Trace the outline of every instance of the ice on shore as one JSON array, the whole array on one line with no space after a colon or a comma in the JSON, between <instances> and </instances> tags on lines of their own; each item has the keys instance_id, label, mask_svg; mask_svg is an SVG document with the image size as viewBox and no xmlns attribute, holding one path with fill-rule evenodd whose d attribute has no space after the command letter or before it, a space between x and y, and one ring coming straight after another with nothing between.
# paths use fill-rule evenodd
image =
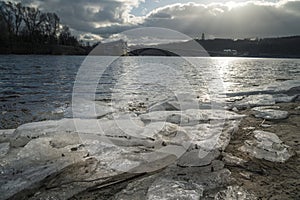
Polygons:
<instances>
[{"instance_id":1,"label":"ice on shore","mask_svg":"<svg viewBox=\"0 0 300 200\"><path fill-rule=\"evenodd\" d=\"M0 195L0 199L15 198L22 196L24 191L31 195L30 199L67 199L83 191L100 187L118 181L125 181L145 173L158 173L154 176L149 176L130 183L122 190L115 195L116 199L139 199L146 196L150 199L173 199L179 197L183 199L199 199L206 190L220 188L227 185L230 175L230 171L224 167L223 160L227 165L242 166L246 161L229 154L219 154L227 148L233 134L237 131L240 121L245 115L222 109L224 107L221 103L203 102L195 97L186 96L182 103L175 98L153 104L150 108L143 113L117 113L116 109L100 103L94 107L81 105L78 109L78 113L83 112L81 118L54 120L25 124L20 126L15 130L0 130ZM297 89L295 85L300 83L290 82L277 89L270 86L262 89L261 94L254 91L233 96L235 100L229 104L228 108L236 107L238 113L240 109L256 107L251 110L259 117L270 119L284 119L288 112L259 106L271 106L278 102L286 102L293 101L297 95ZM261 131L254 131L253 139L246 141L240 149L254 157L275 162L284 162L292 156L288 147L273 133ZM215 199L229 199L249 197L248 193L240 188L230 187L216 195ZM36 192L41 186L47 189Z\"/></svg>"},{"instance_id":2,"label":"ice on shore","mask_svg":"<svg viewBox=\"0 0 300 200\"><path fill-rule=\"evenodd\" d=\"M221 191L217 193L217 194L214 199L217 200L255 200L257 199L255 195L247 191L240 186L228 186L227 189Z\"/></svg>"},{"instance_id":3,"label":"ice on shore","mask_svg":"<svg viewBox=\"0 0 300 200\"><path fill-rule=\"evenodd\" d=\"M250 108L262 106L271 106L277 103L287 103L295 101L299 98L300 94L300 81L296 80L289 80L291 81L278 82L272 83L266 86L257 87L252 89L245 90L240 92L226 93L227 96L226 101L228 102L229 108L245 109Z\"/></svg>"},{"instance_id":4,"label":"ice on shore","mask_svg":"<svg viewBox=\"0 0 300 200\"><path fill-rule=\"evenodd\" d=\"M259 159L263 159L274 162L284 162L289 159L292 155L293 154L289 152L289 146L285 145L279 138L276 134L269 132L257 130L253 132L254 136L254 140L246 140L243 146L239 148L242 151L250 154L250 155Z\"/></svg>"},{"instance_id":5,"label":"ice on shore","mask_svg":"<svg viewBox=\"0 0 300 200\"><path fill-rule=\"evenodd\" d=\"M203 186L199 185L195 183L183 181L175 181L171 179L161 178L159 178L152 184L148 190L146 199L149 200L162 200L160 199L169 200L181 199L184 200L198 200L203 194L203 190L204 192Z\"/></svg>"},{"instance_id":6,"label":"ice on shore","mask_svg":"<svg viewBox=\"0 0 300 200\"><path fill-rule=\"evenodd\" d=\"M277 120L284 119L288 118L289 114L287 111L278 110L277 108L273 109L273 107L254 107L256 108L252 108L253 113L254 111L254 116L258 118L261 118L269 120Z\"/></svg>"},{"instance_id":7,"label":"ice on shore","mask_svg":"<svg viewBox=\"0 0 300 200\"><path fill-rule=\"evenodd\" d=\"M216 160L220 151L224 150L243 115L239 115L229 111L215 110L186 110L183 115L179 110L164 114L161 110L138 116L117 114L115 119L62 119L31 123L22 125L15 130L0 132L6 136L5 141L1 143L2 158L0 163L1 179L0 193L5 195L0 198L18 197L24 190L33 191L42 184L46 184L48 188L53 188L37 194L32 198L47 198L51 196L61 199L70 198L75 194L101 183L105 180L121 177L124 172L133 176L146 172L151 172L162 169L170 165L191 166L197 166L206 171L210 177L211 166L216 166ZM184 193L185 187L181 188L179 182L174 181L173 185ZM180 121L186 117L186 126L181 126ZM186 190L186 196L192 195L193 190ZM217 120L217 123L210 123L211 120ZM148 119L155 122L145 123ZM161 117L165 117L173 120L166 120ZM66 183L67 187L63 187Z\"/></svg>"}]
</instances>

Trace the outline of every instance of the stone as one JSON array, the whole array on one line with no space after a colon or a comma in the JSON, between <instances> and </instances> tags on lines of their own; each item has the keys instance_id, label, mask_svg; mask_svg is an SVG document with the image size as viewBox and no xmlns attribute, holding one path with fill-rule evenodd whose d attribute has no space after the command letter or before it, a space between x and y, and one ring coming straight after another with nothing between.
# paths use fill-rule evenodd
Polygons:
<instances>
[{"instance_id":1,"label":"stone","mask_svg":"<svg viewBox=\"0 0 300 200\"><path fill-rule=\"evenodd\" d=\"M226 190L221 191L217 193L214 199L217 200L256 200L257 198L255 195L247 191L246 190L239 186L228 186Z\"/></svg>"},{"instance_id":2,"label":"stone","mask_svg":"<svg viewBox=\"0 0 300 200\"><path fill-rule=\"evenodd\" d=\"M273 125L267 124L261 124L261 127L268 128L272 126Z\"/></svg>"},{"instance_id":3,"label":"stone","mask_svg":"<svg viewBox=\"0 0 300 200\"><path fill-rule=\"evenodd\" d=\"M7 135L12 135L14 133L15 129L2 129L4 130L0 130L0 136Z\"/></svg>"},{"instance_id":4,"label":"stone","mask_svg":"<svg viewBox=\"0 0 300 200\"><path fill-rule=\"evenodd\" d=\"M186 200L198 200L203 194L203 186L197 184L192 182L182 181L177 181L169 179L163 178L159 178L152 184L148 190L146 199L149 200L162 200L160 199L169 200L175 200L179 199Z\"/></svg>"},{"instance_id":5,"label":"stone","mask_svg":"<svg viewBox=\"0 0 300 200\"><path fill-rule=\"evenodd\" d=\"M240 111L235 107L234 108L233 106L232 111L236 112Z\"/></svg>"},{"instance_id":6,"label":"stone","mask_svg":"<svg viewBox=\"0 0 300 200\"><path fill-rule=\"evenodd\" d=\"M252 140L247 140L245 141L243 146L239 148L242 151L250 154L250 155L259 159L263 159L274 162L284 162L290 158L293 154L288 151L290 147L284 144L283 143L276 134L269 132L257 130L253 132L254 134L254 139Z\"/></svg>"},{"instance_id":7,"label":"stone","mask_svg":"<svg viewBox=\"0 0 300 200\"><path fill-rule=\"evenodd\" d=\"M247 180L251 180L252 174L250 172L244 171L246 172L241 172L239 173L241 177L242 177Z\"/></svg>"},{"instance_id":8,"label":"stone","mask_svg":"<svg viewBox=\"0 0 300 200\"><path fill-rule=\"evenodd\" d=\"M256 108L252 108L253 113L254 111L254 116L258 118L261 118L269 120L277 120L284 119L288 118L289 114L287 111L283 111L279 110L271 109L268 107L254 107Z\"/></svg>"},{"instance_id":9,"label":"stone","mask_svg":"<svg viewBox=\"0 0 300 200\"><path fill-rule=\"evenodd\" d=\"M237 166L241 167L241 166L243 167L247 161L241 158L235 156L229 153L227 153L223 152L222 155L223 156L222 161L224 161L225 164L231 166Z\"/></svg>"},{"instance_id":10,"label":"stone","mask_svg":"<svg viewBox=\"0 0 300 200\"><path fill-rule=\"evenodd\" d=\"M4 142L8 142L10 137L12 137L13 133L14 133L15 129L3 129L5 130L0 130L0 143Z\"/></svg>"},{"instance_id":11,"label":"stone","mask_svg":"<svg viewBox=\"0 0 300 200\"><path fill-rule=\"evenodd\" d=\"M0 143L0 157L1 157L5 156L8 152L10 148L10 144L8 143Z\"/></svg>"}]
</instances>

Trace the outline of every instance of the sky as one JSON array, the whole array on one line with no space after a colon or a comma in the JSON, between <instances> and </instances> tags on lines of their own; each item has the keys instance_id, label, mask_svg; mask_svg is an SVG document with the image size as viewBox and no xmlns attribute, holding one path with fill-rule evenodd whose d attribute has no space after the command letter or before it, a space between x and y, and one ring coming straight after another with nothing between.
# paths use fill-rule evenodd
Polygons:
<instances>
[{"instance_id":1,"label":"sky","mask_svg":"<svg viewBox=\"0 0 300 200\"><path fill-rule=\"evenodd\" d=\"M252 1L242 0L231 1L221 0L184 0L180 1L176 0L13 0L16 2L21 2L25 5L35 6L46 12L56 12L61 19L61 22L69 26L74 34L86 41L95 41L115 36L123 31L141 27L160 27L175 30L187 35L193 38L200 37L203 32L207 38L233 38L274 37L296 35L300 35L300 0L256 0Z\"/></svg>"}]
</instances>

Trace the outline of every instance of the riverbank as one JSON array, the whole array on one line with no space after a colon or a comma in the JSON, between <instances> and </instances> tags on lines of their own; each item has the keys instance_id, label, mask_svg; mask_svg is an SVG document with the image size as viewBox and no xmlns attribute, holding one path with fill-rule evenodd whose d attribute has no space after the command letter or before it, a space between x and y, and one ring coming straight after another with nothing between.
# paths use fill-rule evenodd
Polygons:
<instances>
[{"instance_id":1,"label":"riverbank","mask_svg":"<svg viewBox=\"0 0 300 200\"><path fill-rule=\"evenodd\" d=\"M92 47L75 46L59 45L47 45L37 44L26 43L22 44L7 46L1 46L0 49L0 54L7 54L26 55L88 55L89 53L92 49Z\"/></svg>"},{"instance_id":2,"label":"riverbank","mask_svg":"<svg viewBox=\"0 0 300 200\"><path fill-rule=\"evenodd\" d=\"M0 190L2 199L44 199L48 198L65 199L171 199L286 199L295 199L299 197L299 120L300 116L299 107L299 81L286 81L265 87L256 88L252 91L226 94L226 104L217 103L213 110L210 103L200 102L198 98L185 94L180 102L175 97L146 107L141 103L128 105L127 110L119 111L113 105L102 102L96 102L97 119L65 119L24 124L13 130L2 130L0 134L1 160ZM102 128L100 132L97 123Z\"/></svg>"},{"instance_id":3,"label":"riverbank","mask_svg":"<svg viewBox=\"0 0 300 200\"><path fill-rule=\"evenodd\" d=\"M280 103L276 104L280 109L289 112L289 117L285 119L275 120L266 120L254 117L251 109L244 110L239 112L240 114L244 114L248 117L243 118L240 124L239 129L232 139L225 152L233 155L248 161L245 165L237 165L230 163L225 164L232 173L232 177L234 177L236 184L250 191L253 191L259 199L298 199L300 195L299 189L300 165L300 102L294 102L292 103ZM291 148L294 154L290 159L283 163L273 162L262 159L254 158L238 150L246 140L252 140L254 130L260 130L275 133L283 142Z\"/></svg>"}]
</instances>

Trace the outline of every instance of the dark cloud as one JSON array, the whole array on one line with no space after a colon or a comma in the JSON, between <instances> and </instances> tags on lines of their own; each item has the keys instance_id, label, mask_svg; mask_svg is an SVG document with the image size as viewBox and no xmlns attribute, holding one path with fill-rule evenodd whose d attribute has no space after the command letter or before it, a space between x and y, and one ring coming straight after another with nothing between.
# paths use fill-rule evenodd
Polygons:
<instances>
[{"instance_id":1,"label":"dark cloud","mask_svg":"<svg viewBox=\"0 0 300 200\"><path fill-rule=\"evenodd\" d=\"M71 0L25 0L21 1L25 5L35 5L42 10L56 13L61 17L61 22L68 25L73 29L78 30L76 31L94 32L95 28L99 27L104 26L108 27L118 25L122 26L124 24L130 23L129 20L131 16L130 11L135 7L139 5L139 2L144 0Z\"/></svg>"},{"instance_id":2,"label":"dark cloud","mask_svg":"<svg viewBox=\"0 0 300 200\"><path fill-rule=\"evenodd\" d=\"M300 34L300 1L285 0L274 3L263 1L257 1L238 3L216 3L207 5L192 3L179 3L155 9L143 17L134 16L131 12L133 8L138 6L143 0L44 0L23 0L24 3L37 6L46 11L56 12L60 16L62 23L69 25L74 30L88 33L99 34L104 37L137 27L160 27L173 29L194 37L200 36L203 31L208 35L212 35L216 37L254 37L293 35Z\"/></svg>"}]
</instances>

